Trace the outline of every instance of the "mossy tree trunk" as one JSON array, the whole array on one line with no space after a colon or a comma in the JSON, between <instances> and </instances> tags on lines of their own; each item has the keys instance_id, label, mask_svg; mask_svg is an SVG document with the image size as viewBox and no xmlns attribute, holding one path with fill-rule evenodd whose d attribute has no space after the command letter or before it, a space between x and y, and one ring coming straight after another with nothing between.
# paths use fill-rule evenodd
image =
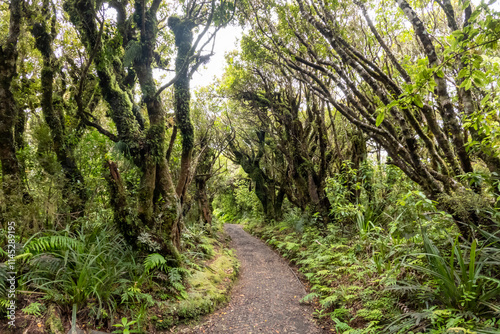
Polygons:
<instances>
[{"instance_id":1,"label":"mossy tree trunk","mask_svg":"<svg viewBox=\"0 0 500 334\"><path fill-rule=\"evenodd\" d=\"M4 43L0 45L0 159L2 167L2 185L8 206L10 202L9 198L20 193L28 196L26 186L22 183L20 165L16 155L15 129L18 119L19 109L11 89L13 80L17 75L17 65L18 55L17 44L20 33L22 0L14 0L9 3L10 17L8 35Z\"/></svg>"},{"instance_id":2,"label":"mossy tree trunk","mask_svg":"<svg viewBox=\"0 0 500 334\"><path fill-rule=\"evenodd\" d=\"M69 144L65 127L65 112L64 101L62 101L62 92L56 91L54 83L58 69L58 61L54 53L52 46L54 40L57 33L56 28L56 17L54 12L50 18L49 11L49 2L44 0L42 10L42 22L36 22L32 25L31 32L35 40L35 47L41 54L43 59L41 75L41 88L42 92L41 101L41 105L44 118L51 131L52 143L57 159L62 168L64 175L64 188L66 200L69 208L70 214L74 217L79 217L83 215L85 204L88 199L88 195L84 178L77 165L73 151L73 146Z\"/></svg>"},{"instance_id":3,"label":"mossy tree trunk","mask_svg":"<svg viewBox=\"0 0 500 334\"><path fill-rule=\"evenodd\" d=\"M196 199L198 203L198 207L200 212L200 218L201 222L210 234L212 230L212 210L207 192L207 181L213 176L212 171L212 167L216 159L213 149L209 147L207 142L204 137L200 142L202 151L197 165L194 179L196 186Z\"/></svg>"},{"instance_id":4,"label":"mossy tree trunk","mask_svg":"<svg viewBox=\"0 0 500 334\"><path fill-rule=\"evenodd\" d=\"M288 199L303 210L308 207L315 212L319 212L324 223L328 223L331 206L326 194L326 179L328 175L328 166L333 156L328 152L327 131L324 120L324 109L318 103L311 93L293 89L291 85L286 85L276 92L274 84L261 69L254 69L262 81L263 90L258 92L250 91L239 92L238 98L248 103L254 113L261 119L263 124L276 124L280 126L271 126L269 132L277 149L276 153L282 155L284 160L283 168L286 172L282 172L279 181L282 185ZM256 184L256 193L259 197L258 192L275 194L271 191L257 188L261 182ZM276 196L276 204L283 201ZM305 103L305 110L300 108ZM306 96L302 99L302 94Z\"/></svg>"},{"instance_id":5,"label":"mossy tree trunk","mask_svg":"<svg viewBox=\"0 0 500 334\"><path fill-rule=\"evenodd\" d=\"M362 177L360 168L362 164L366 159L367 155L366 141L364 137L362 132L354 130L351 136L351 152L350 162L353 164L349 167L355 171L355 174L353 173L348 174L347 177L346 185L348 192L347 198L352 204L358 204L361 193L361 188L358 183L360 183L360 178Z\"/></svg>"},{"instance_id":6,"label":"mossy tree trunk","mask_svg":"<svg viewBox=\"0 0 500 334\"><path fill-rule=\"evenodd\" d=\"M109 107L109 113L116 126L118 133L118 140L126 146L132 160L142 171L136 220L133 215L125 217L123 212L127 212L127 202L123 196L123 190L120 184L116 168L110 163L110 185L115 188L115 194L120 197L113 201L116 224L121 225L120 230L130 226L127 237L130 244L136 244L140 234L147 233L158 246L160 253L173 257L175 264L179 262L181 214L180 203L176 194L168 164L166 160L165 145L166 140L165 111L153 78L153 64L157 30L156 12L160 1L154 1L148 9L143 1L135 1L135 14L131 16L135 21L135 25L127 24L122 16L119 23L124 37L135 35L128 29L139 29L140 41L124 38L123 42L140 44L140 55L135 57L132 64L127 70L119 56L115 55L110 66L104 45L106 39L100 34L92 8L97 4L91 0L66 1L65 8L70 15L71 21L80 32L85 46L89 54L94 54L93 60L99 80L99 86L103 96ZM142 94L142 101L146 109L149 122L149 127L144 124L138 106L134 105L130 89L133 85L134 77L138 79Z\"/></svg>"},{"instance_id":7,"label":"mossy tree trunk","mask_svg":"<svg viewBox=\"0 0 500 334\"><path fill-rule=\"evenodd\" d=\"M192 30L196 26L190 18L181 18L173 16L168 19L168 25L174 34L175 38L175 44L177 48L177 55L175 63L175 70L178 78L174 85L174 103L176 124L181 133L182 139L181 169L176 189L177 194L183 203L183 201L189 180L189 172L192 158L192 154L194 143L194 130L190 116L190 101L191 97L190 90L189 66L186 66L190 61L192 54L193 33Z\"/></svg>"},{"instance_id":8,"label":"mossy tree trunk","mask_svg":"<svg viewBox=\"0 0 500 334\"><path fill-rule=\"evenodd\" d=\"M278 187L278 196L276 193L277 189L276 188L275 182L268 177L260 166L261 160L264 156L265 142L265 131L257 131L258 145L258 151L255 155L253 151L251 155L238 148L233 142L229 142L229 148L232 153L232 159L243 168L253 182L256 195L262 205L263 212L266 220L280 220L282 217L282 206L284 198L284 191L283 187Z\"/></svg>"}]
</instances>

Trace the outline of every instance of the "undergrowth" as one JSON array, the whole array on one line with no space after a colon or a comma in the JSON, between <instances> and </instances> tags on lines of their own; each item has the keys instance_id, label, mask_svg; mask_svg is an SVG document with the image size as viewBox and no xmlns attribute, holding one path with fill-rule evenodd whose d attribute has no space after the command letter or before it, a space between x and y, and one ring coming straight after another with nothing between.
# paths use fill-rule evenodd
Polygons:
<instances>
[{"instance_id":1,"label":"undergrowth","mask_svg":"<svg viewBox=\"0 0 500 334\"><path fill-rule=\"evenodd\" d=\"M83 224L78 230L49 231L38 233L26 241L15 259L18 271L17 322L39 325L33 328L48 333L58 333L63 326L68 330L73 305L77 306L77 322L81 328L91 328L111 330L115 324L120 325L123 317L130 319L127 323L130 330L139 333L154 333L165 330L182 321L186 321L212 311L226 300L228 291L237 273L238 264L234 255L229 249L224 235L217 230L209 235L202 227L192 224L185 229L183 242L182 267L170 267L171 260L158 253L144 254L128 246L121 235L110 224L90 223ZM0 268L0 306L4 314L8 304L7 293L7 267L3 264ZM7 333L9 329L5 327L2 331Z\"/></svg>"},{"instance_id":2,"label":"undergrowth","mask_svg":"<svg viewBox=\"0 0 500 334\"><path fill-rule=\"evenodd\" d=\"M314 315L319 318L327 318L335 332L348 334L383 333L498 333L499 329L497 297L500 291L500 281L491 272L498 263L498 249L486 247L479 251L475 242L470 246L460 246L456 241L451 243L452 249L450 254L441 254L435 244L447 243L448 233L435 230L428 232L424 229L410 238L400 238L385 231L381 227L369 233L345 234L338 225L331 224L325 229L319 229L315 226L298 224L304 217L287 217L283 222L273 225L263 225L257 220L246 220L246 229L260 237L298 267L309 287L310 293L303 298L302 302L314 304L316 310ZM433 235L434 242L428 236ZM426 225L432 225L430 220Z\"/></svg>"}]
</instances>

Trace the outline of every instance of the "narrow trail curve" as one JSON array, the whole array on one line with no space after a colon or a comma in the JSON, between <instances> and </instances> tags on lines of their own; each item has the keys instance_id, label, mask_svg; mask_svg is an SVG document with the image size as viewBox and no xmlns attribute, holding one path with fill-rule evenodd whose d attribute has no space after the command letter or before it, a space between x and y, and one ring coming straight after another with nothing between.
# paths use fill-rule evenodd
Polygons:
<instances>
[{"instance_id":1,"label":"narrow trail curve","mask_svg":"<svg viewBox=\"0 0 500 334\"><path fill-rule=\"evenodd\" d=\"M202 324L183 333L228 333L241 334L270 333L310 334L323 333L324 331L316 326L310 315L312 311L310 306L299 304L300 299L307 293L302 284L284 261L263 242L244 231L240 225L226 224L225 229L232 239L232 246L235 250L241 263L239 280L233 289L230 303L226 307L207 317Z\"/></svg>"}]
</instances>

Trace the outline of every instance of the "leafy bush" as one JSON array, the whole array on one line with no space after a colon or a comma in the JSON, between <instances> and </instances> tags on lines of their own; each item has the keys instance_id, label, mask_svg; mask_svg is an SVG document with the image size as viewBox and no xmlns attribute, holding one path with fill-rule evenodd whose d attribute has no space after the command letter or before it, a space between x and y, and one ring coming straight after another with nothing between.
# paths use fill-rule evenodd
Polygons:
<instances>
[{"instance_id":1,"label":"leafy bush","mask_svg":"<svg viewBox=\"0 0 500 334\"><path fill-rule=\"evenodd\" d=\"M143 269L134 260L137 255L128 247L119 233L106 225L94 226L88 223L76 232L63 231L40 237L34 236L26 242L24 257L26 261L20 283L35 291L41 291L45 293L45 299L69 308L73 303L82 306L94 301L99 305L99 313L103 310L114 311L126 287L134 284L129 280Z\"/></svg>"},{"instance_id":2,"label":"leafy bush","mask_svg":"<svg viewBox=\"0 0 500 334\"><path fill-rule=\"evenodd\" d=\"M444 256L428 237L427 233L423 231L423 242L428 266L418 265L406 263L405 266L431 276L436 285L435 289L424 285L409 286L420 290L432 292L434 298L449 308L461 311L468 318L475 316L489 316L500 312L500 307L492 302L500 295L500 280L485 275L485 270L493 264L497 264L496 261L492 261L491 254L484 253L478 247L475 239L469 247L460 246L457 237L451 245L451 255Z\"/></svg>"}]
</instances>

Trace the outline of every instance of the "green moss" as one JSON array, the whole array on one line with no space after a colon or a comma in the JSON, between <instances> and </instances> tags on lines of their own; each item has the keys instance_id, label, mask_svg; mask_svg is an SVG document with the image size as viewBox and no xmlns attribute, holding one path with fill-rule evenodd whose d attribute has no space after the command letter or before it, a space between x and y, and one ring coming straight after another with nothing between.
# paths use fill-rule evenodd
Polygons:
<instances>
[{"instance_id":1,"label":"green moss","mask_svg":"<svg viewBox=\"0 0 500 334\"><path fill-rule=\"evenodd\" d=\"M55 306L54 305L50 305L47 312L47 318L45 322L45 325L48 331L48 333L53 334L63 334L64 332L64 328L58 312Z\"/></svg>"},{"instance_id":2,"label":"green moss","mask_svg":"<svg viewBox=\"0 0 500 334\"><path fill-rule=\"evenodd\" d=\"M237 275L238 266L238 262L231 251L228 251L223 254L219 255L215 261L202 271L198 271L189 278L188 282L192 289L188 294L188 298L180 302L178 308L178 315L180 319L196 318L200 316L214 311L216 307L228 301L229 297L228 292L233 282Z\"/></svg>"},{"instance_id":3,"label":"green moss","mask_svg":"<svg viewBox=\"0 0 500 334\"><path fill-rule=\"evenodd\" d=\"M160 318L156 316L152 316L150 319L151 321L154 325L156 329L161 330L167 329L174 325L175 322L173 317L172 316L168 316L161 318Z\"/></svg>"},{"instance_id":4,"label":"green moss","mask_svg":"<svg viewBox=\"0 0 500 334\"><path fill-rule=\"evenodd\" d=\"M162 317L151 318L157 329L165 329L179 322L186 322L192 319L197 319L201 316L212 312L224 304L229 300L229 292L238 274L239 263L232 251L222 248L218 248L216 254L216 259L202 270L194 273L189 277L188 282L190 288L185 299L174 303L170 302L161 303Z\"/></svg>"}]
</instances>

